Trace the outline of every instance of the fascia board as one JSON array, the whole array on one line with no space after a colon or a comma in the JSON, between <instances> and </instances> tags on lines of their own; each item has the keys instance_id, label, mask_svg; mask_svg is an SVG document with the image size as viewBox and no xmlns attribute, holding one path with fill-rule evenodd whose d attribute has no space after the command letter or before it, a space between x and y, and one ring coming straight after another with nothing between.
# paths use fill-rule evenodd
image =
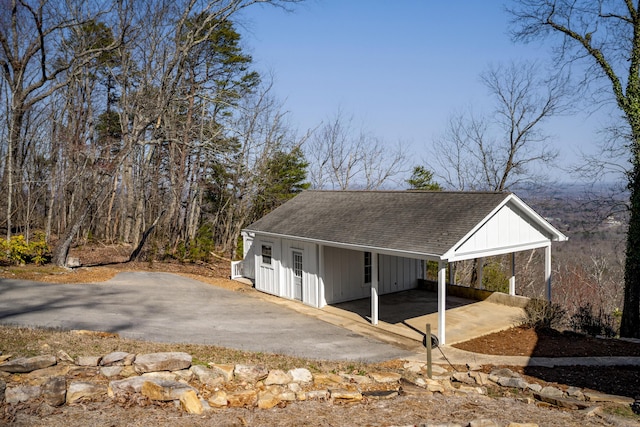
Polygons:
<instances>
[{"instance_id":1,"label":"fascia board","mask_svg":"<svg viewBox=\"0 0 640 427\"><path fill-rule=\"evenodd\" d=\"M251 230L245 230L253 233L257 236L260 235L270 237L302 241L327 246L366 252L374 252L379 254L404 257L416 259L437 261L441 260L441 256L437 254L430 254L411 251L405 251L387 248L376 247L364 245L351 244L310 238L306 238L298 236Z\"/></svg>"}]
</instances>

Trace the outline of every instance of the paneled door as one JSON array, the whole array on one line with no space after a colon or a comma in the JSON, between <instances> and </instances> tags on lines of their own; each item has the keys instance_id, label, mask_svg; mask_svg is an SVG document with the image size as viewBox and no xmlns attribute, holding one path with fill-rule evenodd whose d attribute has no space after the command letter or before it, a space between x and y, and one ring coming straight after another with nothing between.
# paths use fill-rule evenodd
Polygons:
<instances>
[{"instance_id":1,"label":"paneled door","mask_svg":"<svg viewBox=\"0 0 640 427\"><path fill-rule=\"evenodd\" d=\"M297 251L293 251L293 294L294 299L302 300L303 271L303 254Z\"/></svg>"}]
</instances>

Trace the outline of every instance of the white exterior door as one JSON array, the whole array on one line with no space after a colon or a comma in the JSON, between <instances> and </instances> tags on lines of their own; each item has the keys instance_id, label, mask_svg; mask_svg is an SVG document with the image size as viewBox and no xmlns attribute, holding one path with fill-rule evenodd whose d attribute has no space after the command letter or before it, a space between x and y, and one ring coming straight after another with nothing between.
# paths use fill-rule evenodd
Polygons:
<instances>
[{"instance_id":1,"label":"white exterior door","mask_svg":"<svg viewBox=\"0 0 640 427\"><path fill-rule=\"evenodd\" d=\"M294 299L300 300L302 301L303 274L303 253L296 251L292 251L293 257L293 295Z\"/></svg>"}]
</instances>

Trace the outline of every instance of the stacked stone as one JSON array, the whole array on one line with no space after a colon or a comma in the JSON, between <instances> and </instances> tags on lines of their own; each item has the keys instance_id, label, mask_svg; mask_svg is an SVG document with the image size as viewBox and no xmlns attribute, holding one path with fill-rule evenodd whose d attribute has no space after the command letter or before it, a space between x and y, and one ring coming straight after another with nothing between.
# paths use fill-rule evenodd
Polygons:
<instances>
[{"instance_id":1,"label":"stacked stone","mask_svg":"<svg viewBox=\"0 0 640 427\"><path fill-rule=\"evenodd\" d=\"M439 366L432 366L433 378L427 378L425 363L406 362L401 374L396 372L372 372L365 375L350 373L311 373L307 368L297 368L286 371L255 365L227 365L223 364L193 365L191 355L181 352L150 353L137 355L125 352L113 352L101 357L79 357L74 359L62 351L55 355L0 361L0 402L11 405L42 400L52 407L108 398L121 402L142 401L146 400L175 403L188 413L199 414L216 408L253 407L268 409L297 401L316 400L353 403L371 399L392 398L400 394L428 396L437 393L448 395L486 395L488 387L505 387L531 391L537 401L566 408L581 409L589 407L588 401L611 401L629 405L625 398L592 393L574 388L565 390L528 383L519 375L508 369L497 369L488 374L469 366L468 371L451 373Z\"/></svg>"}]
</instances>

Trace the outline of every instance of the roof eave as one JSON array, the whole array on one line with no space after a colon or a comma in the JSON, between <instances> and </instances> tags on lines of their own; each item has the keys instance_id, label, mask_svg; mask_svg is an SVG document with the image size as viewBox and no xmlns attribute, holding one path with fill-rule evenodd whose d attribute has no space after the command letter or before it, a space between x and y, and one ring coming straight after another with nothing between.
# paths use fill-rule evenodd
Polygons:
<instances>
[{"instance_id":1,"label":"roof eave","mask_svg":"<svg viewBox=\"0 0 640 427\"><path fill-rule=\"evenodd\" d=\"M307 242L325 246L341 248L355 250L365 252L374 252L380 254L427 260L442 260L442 254L434 254L380 247L331 241L277 233L263 231L247 228L242 230L242 232L248 232L269 237L287 239Z\"/></svg>"}]
</instances>

